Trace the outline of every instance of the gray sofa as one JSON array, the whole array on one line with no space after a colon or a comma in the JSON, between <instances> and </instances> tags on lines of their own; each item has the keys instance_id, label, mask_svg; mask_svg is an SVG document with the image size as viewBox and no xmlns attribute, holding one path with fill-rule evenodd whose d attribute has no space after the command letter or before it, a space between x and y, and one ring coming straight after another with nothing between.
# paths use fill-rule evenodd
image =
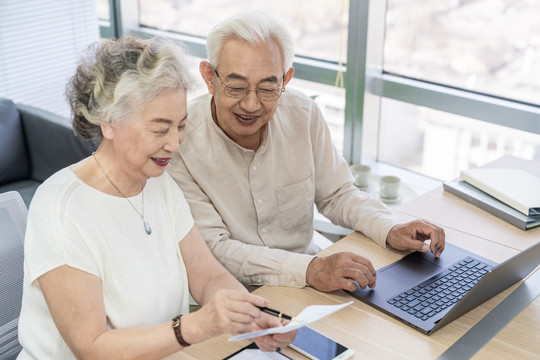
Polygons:
<instances>
[{"instance_id":1,"label":"gray sofa","mask_svg":"<svg viewBox=\"0 0 540 360\"><path fill-rule=\"evenodd\" d=\"M75 136L68 120L60 116L30 106L19 104L14 104L11 100L0 98L0 193L12 190L19 192L28 207L38 186L46 179L58 170L78 161L92 153L90 144Z\"/></svg>"}]
</instances>

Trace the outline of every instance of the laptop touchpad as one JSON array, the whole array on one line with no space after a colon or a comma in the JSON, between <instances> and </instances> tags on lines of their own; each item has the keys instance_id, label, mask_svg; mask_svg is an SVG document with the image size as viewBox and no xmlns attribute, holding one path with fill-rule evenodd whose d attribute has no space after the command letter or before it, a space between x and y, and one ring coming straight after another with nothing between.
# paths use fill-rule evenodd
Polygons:
<instances>
[{"instance_id":1,"label":"laptop touchpad","mask_svg":"<svg viewBox=\"0 0 540 360\"><path fill-rule=\"evenodd\" d=\"M401 286L416 282L431 275L435 275L442 268L430 261L424 259L420 256L414 256L418 253L413 253L390 266L377 273L377 283L393 286L398 284Z\"/></svg>"}]
</instances>

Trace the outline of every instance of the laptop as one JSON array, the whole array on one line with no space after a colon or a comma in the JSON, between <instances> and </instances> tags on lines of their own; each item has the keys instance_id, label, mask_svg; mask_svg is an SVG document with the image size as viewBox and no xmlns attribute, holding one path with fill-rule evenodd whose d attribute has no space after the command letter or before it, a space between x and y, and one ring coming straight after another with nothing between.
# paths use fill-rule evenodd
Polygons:
<instances>
[{"instance_id":1,"label":"laptop","mask_svg":"<svg viewBox=\"0 0 540 360\"><path fill-rule=\"evenodd\" d=\"M526 249L500 264L447 242L441 256L438 260L430 253L414 252L391 264L377 271L376 288L356 289L351 295L414 328L429 335L524 278L540 264L540 242Z\"/></svg>"}]
</instances>

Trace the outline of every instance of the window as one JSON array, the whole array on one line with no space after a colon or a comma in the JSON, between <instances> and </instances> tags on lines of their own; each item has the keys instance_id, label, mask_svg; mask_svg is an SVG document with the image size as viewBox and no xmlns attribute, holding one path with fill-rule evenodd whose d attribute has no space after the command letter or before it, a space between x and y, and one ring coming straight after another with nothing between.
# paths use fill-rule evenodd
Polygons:
<instances>
[{"instance_id":1,"label":"window","mask_svg":"<svg viewBox=\"0 0 540 360\"><path fill-rule=\"evenodd\" d=\"M388 0L386 9L380 11L379 22L384 17L384 29L379 29L380 53L379 72L374 75L374 85L368 90L377 100L365 105L376 112L378 124L376 136L378 140L371 150L378 160L442 180L448 180L458 176L461 169L482 165L504 154L511 154L523 158L540 160L540 42L538 21L539 10L534 2L525 0L474 0L425 2L417 0Z\"/></svg>"},{"instance_id":2,"label":"window","mask_svg":"<svg viewBox=\"0 0 540 360\"><path fill-rule=\"evenodd\" d=\"M539 158L540 154L540 135L485 122L474 119L390 99L383 99L381 109L381 127L379 137L379 159L437 179L449 180L459 176L460 170L473 167L478 167L503 155L508 154L527 159Z\"/></svg>"},{"instance_id":3,"label":"window","mask_svg":"<svg viewBox=\"0 0 540 360\"><path fill-rule=\"evenodd\" d=\"M98 17L99 20L110 21L111 17L110 16L110 7L109 0L96 0L96 5Z\"/></svg>"},{"instance_id":4,"label":"window","mask_svg":"<svg viewBox=\"0 0 540 360\"><path fill-rule=\"evenodd\" d=\"M461 1L449 0L429 2L418 0L389 0L386 18L386 36L384 46L384 71L409 77L452 86L535 104L540 104L540 11L539 2L524 0L475 0Z\"/></svg>"},{"instance_id":5,"label":"window","mask_svg":"<svg viewBox=\"0 0 540 360\"><path fill-rule=\"evenodd\" d=\"M216 23L238 12L254 9L259 9L279 17L287 23L292 32L295 43L295 50L298 55L337 62L346 58L348 15L348 1L306 0L296 0L292 7L290 0L254 0L250 1L240 0L217 1L205 0L139 0L139 21L142 26L188 34L204 38Z\"/></svg>"},{"instance_id":6,"label":"window","mask_svg":"<svg viewBox=\"0 0 540 360\"><path fill-rule=\"evenodd\" d=\"M92 1L81 0L73 1L68 4L63 0L51 0L46 2L37 0L27 1L16 1L0 1L0 80L0 97L9 98L15 102L34 106L66 117L70 117L70 110L64 95L67 81L75 72L77 60L89 44L99 39L98 26L95 5Z\"/></svg>"},{"instance_id":7,"label":"window","mask_svg":"<svg viewBox=\"0 0 540 360\"><path fill-rule=\"evenodd\" d=\"M205 58L204 37L215 23L239 11L258 8L283 18L291 28L296 41L295 76L291 85L316 98L328 122L334 142L350 163L379 161L385 169L389 165L443 180L457 176L462 168L481 165L504 153L540 161L540 22L540 10L534 0L443 0L437 1L405 0L295 1L294 6L288 1L237 0L221 1L195 0L111 0L111 4L120 3L122 7L120 24L123 32L135 31L151 34L165 34L183 40L195 56ZM344 75L344 90L334 87L341 71ZM434 163L446 163L445 170Z\"/></svg>"}]
</instances>

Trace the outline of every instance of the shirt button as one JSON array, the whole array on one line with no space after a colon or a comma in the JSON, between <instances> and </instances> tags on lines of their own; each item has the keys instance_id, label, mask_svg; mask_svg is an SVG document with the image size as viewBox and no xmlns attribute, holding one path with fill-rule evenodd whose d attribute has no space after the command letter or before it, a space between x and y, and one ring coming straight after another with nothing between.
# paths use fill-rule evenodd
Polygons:
<instances>
[{"instance_id":1,"label":"shirt button","mask_svg":"<svg viewBox=\"0 0 540 360\"><path fill-rule=\"evenodd\" d=\"M266 233L266 228L262 228L261 231L262 233Z\"/></svg>"},{"instance_id":2,"label":"shirt button","mask_svg":"<svg viewBox=\"0 0 540 360\"><path fill-rule=\"evenodd\" d=\"M255 164L252 168L253 171L256 171L257 170L257 166Z\"/></svg>"},{"instance_id":3,"label":"shirt button","mask_svg":"<svg viewBox=\"0 0 540 360\"><path fill-rule=\"evenodd\" d=\"M260 204L263 202L262 199L258 199L257 202Z\"/></svg>"}]
</instances>

